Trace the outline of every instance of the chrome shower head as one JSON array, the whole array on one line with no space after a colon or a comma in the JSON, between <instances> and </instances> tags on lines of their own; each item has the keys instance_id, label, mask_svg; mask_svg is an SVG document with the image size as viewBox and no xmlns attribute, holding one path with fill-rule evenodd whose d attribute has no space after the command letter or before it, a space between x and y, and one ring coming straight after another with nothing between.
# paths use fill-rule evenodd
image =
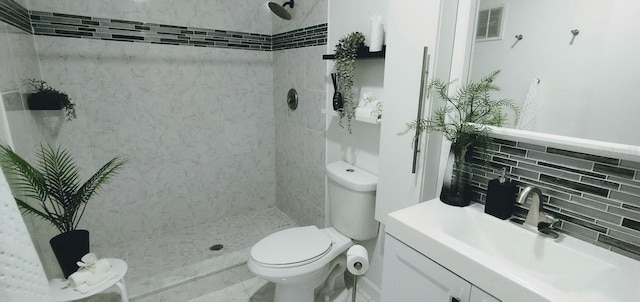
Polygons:
<instances>
[{"instance_id":1,"label":"chrome shower head","mask_svg":"<svg viewBox=\"0 0 640 302\"><path fill-rule=\"evenodd\" d=\"M282 5L277 4L273 2L269 2L268 5L272 12L281 18L285 20L290 20L291 16L289 12L285 9L285 6L289 5L292 9L294 6L294 0L288 0L290 1L286 2Z\"/></svg>"}]
</instances>

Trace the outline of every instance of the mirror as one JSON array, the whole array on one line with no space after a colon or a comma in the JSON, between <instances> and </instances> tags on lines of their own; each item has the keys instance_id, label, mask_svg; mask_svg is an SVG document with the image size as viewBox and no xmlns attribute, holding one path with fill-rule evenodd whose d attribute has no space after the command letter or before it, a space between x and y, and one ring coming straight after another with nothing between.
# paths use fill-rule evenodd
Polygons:
<instances>
[{"instance_id":1,"label":"mirror","mask_svg":"<svg viewBox=\"0 0 640 302\"><path fill-rule=\"evenodd\" d=\"M516 125L512 115L505 127L509 127L549 134L629 145L640 145L640 92L635 91L640 84L640 1L634 0L479 0L478 11L474 17L476 30L470 36L473 41L468 74L471 80L477 80L497 69L502 70L496 83L501 89L494 97L513 99L522 109L521 119Z\"/></svg>"}]
</instances>

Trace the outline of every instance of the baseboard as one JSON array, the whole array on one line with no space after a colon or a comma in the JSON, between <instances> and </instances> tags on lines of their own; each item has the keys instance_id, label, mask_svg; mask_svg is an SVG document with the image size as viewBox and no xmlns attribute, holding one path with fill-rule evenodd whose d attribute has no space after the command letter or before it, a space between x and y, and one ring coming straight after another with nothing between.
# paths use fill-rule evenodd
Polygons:
<instances>
[{"instance_id":1,"label":"baseboard","mask_svg":"<svg viewBox=\"0 0 640 302\"><path fill-rule=\"evenodd\" d=\"M360 289L364 291L368 294L370 295L373 300L374 301L379 302L380 300L380 290L378 286L377 286L371 281L366 277L362 277L358 279L358 289Z\"/></svg>"}]
</instances>

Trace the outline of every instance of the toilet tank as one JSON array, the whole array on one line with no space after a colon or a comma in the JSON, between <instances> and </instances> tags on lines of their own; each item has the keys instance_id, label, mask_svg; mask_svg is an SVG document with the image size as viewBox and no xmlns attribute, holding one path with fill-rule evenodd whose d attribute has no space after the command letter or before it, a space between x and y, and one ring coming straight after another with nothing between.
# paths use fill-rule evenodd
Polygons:
<instances>
[{"instance_id":1,"label":"toilet tank","mask_svg":"<svg viewBox=\"0 0 640 302\"><path fill-rule=\"evenodd\" d=\"M330 205L330 211L331 225L338 231L344 235L355 240L365 240L377 237L378 223L374 217L377 180L377 176L344 162L340 161L331 163L327 165L328 187L328 197Z\"/></svg>"}]
</instances>

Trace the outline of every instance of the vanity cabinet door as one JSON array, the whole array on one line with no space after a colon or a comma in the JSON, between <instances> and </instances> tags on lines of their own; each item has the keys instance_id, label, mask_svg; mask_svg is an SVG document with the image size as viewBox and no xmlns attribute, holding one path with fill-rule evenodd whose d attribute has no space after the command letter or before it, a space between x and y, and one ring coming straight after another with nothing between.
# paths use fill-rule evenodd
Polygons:
<instances>
[{"instance_id":1,"label":"vanity cabinet door","mask_svg":"<svg viewBox=\"0 0 640 302\"><path fill-rule=\"evenodd\" d=\"M487 293L481 289L473 285L471 289L470 302L501 302L500 300Z\"/></svg>"},{"instance_id":2,"label":"vanity cabinet door","mask_svg":"<svg viewBox=\"0 0 640 302\"><path fill-rule=\"evenodd\" d=\"M465 302L470 300L471 284L448 270L389 235L385 235L385 254L383 262L383 275L381 295L382 302L404 301L409 302L425 301L434 302Z\"/></svg>"}]
</instances>

